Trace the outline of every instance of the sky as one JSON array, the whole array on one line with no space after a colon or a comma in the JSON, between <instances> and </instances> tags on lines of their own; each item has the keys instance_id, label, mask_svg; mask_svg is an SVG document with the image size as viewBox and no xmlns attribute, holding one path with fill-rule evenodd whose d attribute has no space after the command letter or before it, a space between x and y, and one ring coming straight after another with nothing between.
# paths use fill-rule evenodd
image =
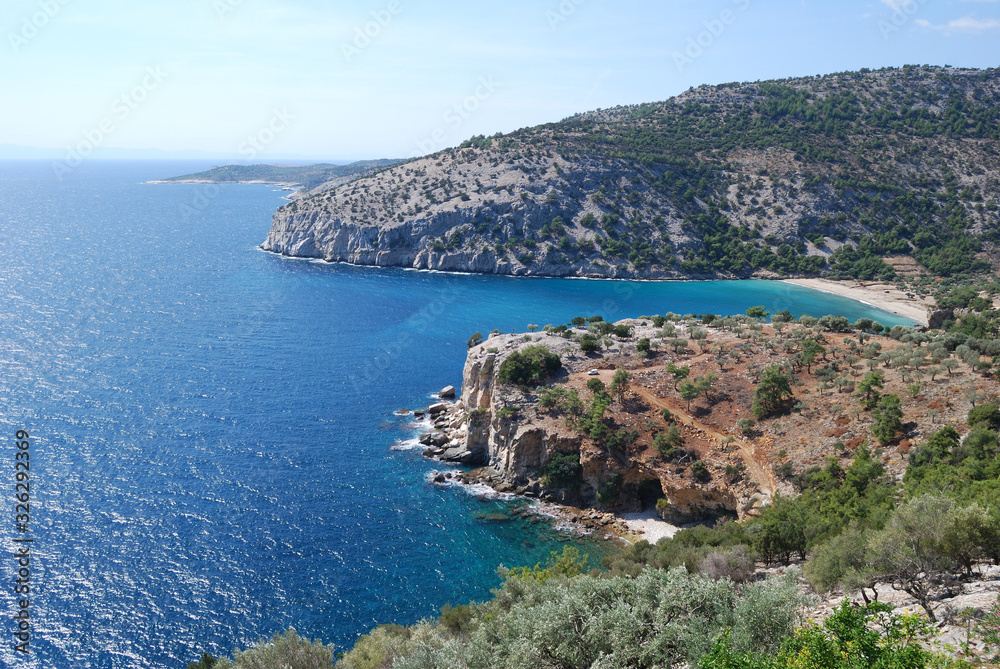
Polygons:
<instances>
[{"instance_id":1,"label":"sky","mask_svg":"<svg viewBox=\"0 0 1000 669\"><path fill-rule=\"evenodd\" d=\"M457 145L472 135L496 133L558 120L582 111L666 99L692 86L914 64L985 68L1000 66L1000 0L505 0L501 2L437 0L19 0L0 0L0 144L46 148L58 155L122 148L197 151L250 163L285 159L334 160L410 157Z\"/></svg>"}]
</instances>

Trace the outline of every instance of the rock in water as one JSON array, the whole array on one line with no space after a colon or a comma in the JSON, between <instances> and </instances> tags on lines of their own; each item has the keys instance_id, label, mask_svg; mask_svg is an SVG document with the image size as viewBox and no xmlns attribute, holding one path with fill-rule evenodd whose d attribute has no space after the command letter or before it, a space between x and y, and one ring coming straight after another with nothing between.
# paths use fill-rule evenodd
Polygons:
<instances>
[{"instance_id":1,"label":"rock in water","mask_svg":"<svg viewBox=\"0 0 1000 669\"><path fill-rule=\"evenodd\" d=\"M456 390L454 386L448 385L438 392L438 397L443 399L448 398L454 398L456 395Z\"/></svg>"}]
</instances>

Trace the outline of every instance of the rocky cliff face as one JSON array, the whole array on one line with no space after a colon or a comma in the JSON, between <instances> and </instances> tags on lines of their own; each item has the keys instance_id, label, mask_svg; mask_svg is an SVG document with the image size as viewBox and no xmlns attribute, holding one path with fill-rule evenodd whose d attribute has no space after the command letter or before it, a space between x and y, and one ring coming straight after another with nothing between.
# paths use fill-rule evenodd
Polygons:
<instances>
[{"instance_id":1,"label":"rocky cliff face","mask_svg":"<svg viewBox=\"0 0 1000 669\"><path fill-rule=\"evenodd\" d=\"M677 273L658 267L635 267L605 260L592 232L606 212L595 200L587 201L587 193L597 192L602 183L619 183L633 192L650 192L649 176L624 161L569 161L555 155L540 156L528 166L501 165L491 152L470 149L460 154L444 154L421 159L318 195L293 202L277 211L262 249L280 254L364 265L512 275L575 276L611 278L673 276ZM664 225L680 234L682 220L667 213ZM649 240L670 244L670 232L652 232ZM554 179L566 185L568 192L557 191L548 183ZM587 225L572 222L574 216Z\"/></svg>"},{"instance_id":2,"label":"rocky cliff face","mask_svg":"<svg viewBox=\"0 0 1000 669\"><path fill-rule=\"evenodd\" d=\"M687 522L723 514L744 515L751 492L744 486L731 486L721 476L705 484L679 474L679 468L645 457L638 452L615 452L584 437L583 433L567 425L565 416L554 416L540 409L538 392L526 392L498 381L499 368L505 358L529 345L541 344L560 355L564 367L554 379L557 384L579 385L574 382L596 362L580 352L578 344L557 335L536 334L527 342L522 335L497 335L470 349L464 369L461 398L453 405L439 404L431 409L438 432L423 437L429 447L425 454L452 462L482 466L479 478L504 492L515 492L565 504L617 511L641 511L656 508L659 499L661 516L672 522ZM578 455L580 464L579 487L558 488L547 485L546 467L556 454Z\"/></svg>"}]
</instances>

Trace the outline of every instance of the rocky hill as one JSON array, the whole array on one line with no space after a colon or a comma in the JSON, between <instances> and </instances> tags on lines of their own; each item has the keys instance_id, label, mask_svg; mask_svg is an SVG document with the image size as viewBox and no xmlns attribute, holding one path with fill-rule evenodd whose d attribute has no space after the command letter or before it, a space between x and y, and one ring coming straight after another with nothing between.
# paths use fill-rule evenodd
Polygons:
<instances>
[{"instance_id":1,"label":"rocky hill","mask_svg":"<svg viewBox=\"0 0 1000 669\"><path fill-rule=\"evenodd\" d=\"M891 277L894 270L883 257L910 256L933 275L952 275L978 271L990 265L998 234L997 198L1000 193L1000 69L974 70L908 66L775 81L703 86L663 102L595 111L550 124L490 137L474 137L460 146L315 192L278 209L263 248L278 253L370 265L522 275L640 278L786 276L822 273L866 279Z\"/></svg>"},{"instance_id":2,"label":"rocky hill","mask_svg":"<svg viewBox=\"0 0 1000 669\"><path fill-rule=\"evenodd\" d=\"M891 475L902 476L910 449L946 424L965 432L964 417L973 403L996 398L1000 387L980 370L979 353L966 349L973 340L941 334L931 336L897 326L887 337L856 330L840 318L804 319L802 323L761 323L747 317L713 318L707 323L670 316L619 321L613 331L600 322L554 331L520 335L496 334L470 348L464 370L461 399L431 408L435 431L424 436L428 456L484 467L472 476L502 491L537 497L574 506L620 512L657 510L665 520L677 523L728 515L742 518L769 503L776 493L794 496L796 476L809 469L827 467L831 461L846 469L859 448L868 447ZM537 388L504 381L506 362L540 345L559 357L560 367ZM877 437L877 412L864 407L856 392L872 370L882 374L878 394L900 397L901 418L897 430ZM789 374L791 394L776 412L754 421L753 402L763 370L777 364ZM596 415L594 379L600 379L610 400ZM626 370L631 378L620 392L612 385L617 370ZM585 352L588 328L603 351ZM702 391L686 397L685 380Z\"/></svg>"}]
</instances>

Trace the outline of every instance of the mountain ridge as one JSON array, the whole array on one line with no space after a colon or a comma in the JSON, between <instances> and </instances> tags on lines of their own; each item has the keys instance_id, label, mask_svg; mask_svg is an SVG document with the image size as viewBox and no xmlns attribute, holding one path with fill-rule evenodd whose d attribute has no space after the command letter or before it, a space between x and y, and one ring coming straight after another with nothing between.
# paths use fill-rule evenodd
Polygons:
<instances>
[{"instance_id":1,"label":"mountain ridge","mask_svg":"<svg viewBox=\"0 0 1000 669\"><path fill-rule=\"evenodd\" d=\"M263 248L277 253L358 264L501 274L606 278L726 278L816 276L887 279L895 273L884 256L910 255L931 274L944 276L981 271L992 264L997 231L997 198L1000 193L1000 69L976 70L908 66L781 80L699 87L665 101L581 113L557 122L488 137L476 136L461 145L316 191L278 209Z\"/></svg>"}]
</instances>

